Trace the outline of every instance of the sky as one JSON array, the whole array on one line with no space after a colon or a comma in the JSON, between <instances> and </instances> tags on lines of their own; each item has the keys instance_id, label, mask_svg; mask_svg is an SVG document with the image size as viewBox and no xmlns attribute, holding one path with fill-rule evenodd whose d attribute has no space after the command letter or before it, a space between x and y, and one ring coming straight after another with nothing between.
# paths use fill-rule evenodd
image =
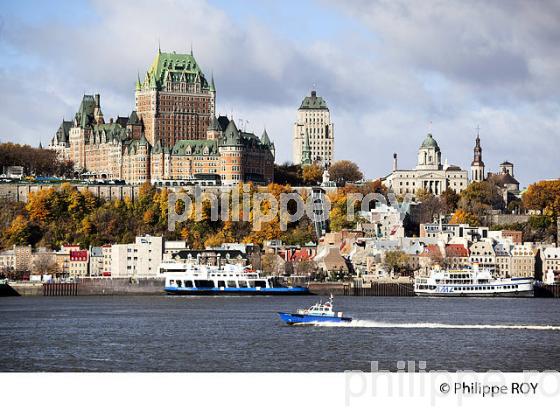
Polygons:
<instances>
[{"instance_id":1,"label":"sky","mask_svg":"<svg viewBox=\"0 0 560 410\"><path fill-rule=\"evenodd\" d=\"M47 145L63 118L71 119L78 108L82 94L100 93L105 118L128 115L134 108L134 87L138 72L142 77L156 55L159 42L162 51L192 52L207 76L214 75L217 91L217 112L244 121L246 130L260 135L265 127L276 145L276 163L291 161L291 139L298 106L313 88L327 101L335 126L335 160L348 159L357 163L369 179L384 176L391 171L393 152L398 153L400 169L414 168L418 148L428 131L434 135L447 162L470 170L476 133L479 126L486 171L496 171L500 162L507 160L515 164L515 176L525 186L540 179L560 178L560 1L488 0L484 1L320 0L299 1L193 0L89 0L17 1L0 0L0 141Z\"/></svg>"}]
</instances>

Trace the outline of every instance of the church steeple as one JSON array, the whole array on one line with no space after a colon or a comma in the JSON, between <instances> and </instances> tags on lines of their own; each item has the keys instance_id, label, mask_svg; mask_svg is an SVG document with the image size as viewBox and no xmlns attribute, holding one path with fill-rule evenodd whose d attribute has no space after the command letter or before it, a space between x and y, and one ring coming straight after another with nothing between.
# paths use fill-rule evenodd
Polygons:
<instances>
[{"instance_id":1,"label":"church steeple","mask_svg":"<svg viewBox=\"0 0 560 410\"><path fill-rule=\"evenodd\" d=\"M479 127L477 127L477 136L475 141L474 154L473 160L471 164L471 177L472 181L480 182L485 179L485 167L484 163L482 159L482 149L480 141L479 131Z\"/></svg>"}]
</instances>

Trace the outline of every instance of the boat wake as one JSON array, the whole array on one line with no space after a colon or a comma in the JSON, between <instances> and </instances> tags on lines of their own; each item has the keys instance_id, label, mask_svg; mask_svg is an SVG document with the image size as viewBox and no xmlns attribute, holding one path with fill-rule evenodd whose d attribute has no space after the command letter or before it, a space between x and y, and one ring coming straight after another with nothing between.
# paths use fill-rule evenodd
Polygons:
<instances>
[{"instance_id":1,"label":"boat wake","mask_svg":"<svg viewBox=\"0 0 560 410\"><path fill-rule=\"evenodd\" d=\"M321 322L313 323L314 326L321 327L338 327L361 328L400 328L423 329L498 329L521 330L539 330L560 331L560 326L545 325L503 324L456 324L434 323L393 323L364 320L353 320L350 322L341 322L337 323L331 322Z\"/></svg>"}]
</instances>

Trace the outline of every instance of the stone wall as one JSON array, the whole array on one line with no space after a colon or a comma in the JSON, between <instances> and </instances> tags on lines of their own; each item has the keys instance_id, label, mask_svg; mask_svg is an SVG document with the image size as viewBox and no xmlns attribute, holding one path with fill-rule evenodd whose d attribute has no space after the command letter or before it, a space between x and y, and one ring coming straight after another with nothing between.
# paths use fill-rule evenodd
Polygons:
<instances>
[{"instance_id":1,"label":"stone wall","mask_svg":"<svg viewBox=\"0 0 560 410\"><path fill-rule=\"evenodd\" d=\"M134 185L93 185L71 184L81 191L89 190L94 196L109 200L116 199L122 200L127 196L134 200L134 199L138 194L140 186ZM0 184L0 198L9 199L15 201L28 202L30 192L36 192L53 187L56 188L60 188L61 184Z\"/></svg>"}]
</instances>

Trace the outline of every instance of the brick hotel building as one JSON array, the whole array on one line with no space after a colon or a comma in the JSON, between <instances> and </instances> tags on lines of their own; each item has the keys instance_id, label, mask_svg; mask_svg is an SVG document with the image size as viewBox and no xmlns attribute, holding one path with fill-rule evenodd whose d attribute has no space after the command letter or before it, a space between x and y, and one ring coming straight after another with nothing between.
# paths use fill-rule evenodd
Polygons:
<instances>
[{"instance_id":1,"label":"brick hotel building","mask_svg":"<svg viewBox=\"0 0 560 410\"><path fill-rule=\"evenodd\" d=\"M99 94L83 96L80 106L72 121L63 121L48 147L56 151L59 158L73 160L76 172L86 177L97 179L120 179L132 184L139 184L147 181L163 185L176 185L188 181L196 181L201 175L218 178L226 185L244 181L263 183L272 183L275 149L265 130L260 138L254 134L239 129L233 120L223 116L216 117L216 91L213 78L208 81L192 54L163 53L159 50L143 81L136 79L135 110L127 117L111 118L107 123L102 112Z\"/></svg>"}]
</instances>

